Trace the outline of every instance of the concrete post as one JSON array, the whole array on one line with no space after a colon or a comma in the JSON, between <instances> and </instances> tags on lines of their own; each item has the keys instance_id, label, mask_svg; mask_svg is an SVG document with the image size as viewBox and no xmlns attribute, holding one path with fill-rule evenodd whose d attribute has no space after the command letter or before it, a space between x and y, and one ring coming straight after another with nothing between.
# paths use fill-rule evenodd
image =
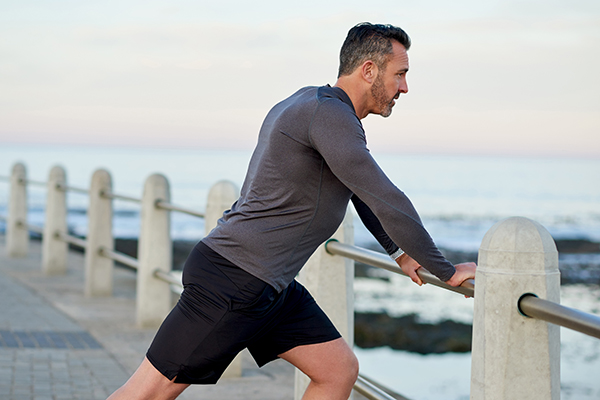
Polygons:
<instances>
[{"instance_id":1,"label":"concrete post","mask_svg":"<svg viewBox=\"0 0 600 400\"><path fill-rule=\"evenodd\" d=\"M6 236L6 248L9 257L27 257L29 242L29 232L25 225L27 222L27 186L25 182L26 178L26 168L24 164L20 163L15 163L11 171L10 196L8 210Z\"/></svg>"},{"instance_id":2,"label":"concrete post","mask_svg":"<svg viewBox=\"0 0 600 400\"><path fill-rule=\"evenodd\" d=\"M309 291L334 324L351 348L354 342L354 294L353 290L354 274L354 261L344 257L330 255L325 251L325 246L321 245L308 261L301 271L298 279ZM332 238L344 243L354 245L354 233L352 212L348 211L343 222ZM301 399L310 381L308 377L296 369L295 382L295 400Z\"/></svg>"},{"instance_id":3,"label":"concrete post","mask_svg":"<svg viewBox=\"0 0 600 400\"><path fill-rule=\"evenodd\" d=\"M88 230L85 254L85 293L86 297L105 296L111 296L113 287L113 271L114 263L112 259L100 255L98 250L102 247L113 251L114 245L112 230L112 222L113 218L112 199L103 197L101 193L112 192L112 182L110 172L100 169L93 173L89 195L90 202L88 212Z\"/></svg>"},{"instance_id":4,"label":"concrete post","mask_svg":"<svg viewBox=\"0 0 600 400\"><path fill-rule=\"evenodd\" d=\"M225 210L229 210L234 202L239 198L239 190L235 184L229 181L223 180L214 184L209 191L205 216L205 234L208 235L213 228L217 226L217 222L222 216ZM223 378L234 378L242 376L242 359L240 352L223 373Z\"/></svg>"},{"instance_id":5,"label":"concrete post","mask_svg":"<svg viewBox=\"0 0 600 400\"><path fill-rule=\"evenodd\" d=\"M222 216L225 210L229 210L234 202L239 198L239 188L232 182L226 180L222 180L214 184L209 191L205 216L205 234L208 235L213 228L217 226L217 222Z\"/></svg>"},{"instance_id":6,"label":"concrete post","mask_svg":"<svg viewBox=\"0 0 600 400\"><path fill-rule=\"evenodd\" d=\"M47 184L47 195L45 215L45 222L42 241L42 269L44 273L50 275L66 273L68 248L68 244L57 237L57 232L67 233L67 215L66 192L59 185L66 186L66 172L61 166L54 166L50 172Z\"/></svg>"},{"instance_id":7,"label":"concrete post","mask_svg":"<svg viewBox=\"0 0 600 400\"><path fill-rule=\"evenodd\" d=\"M155 203L159 200L170 202L170 190L168 181L163 175L155 174L148 177L145 183L142 200L141 217L141 223L138 253L139 267L137 274L136 320L139 327L156 327L162 322L172 307L170 285L154 277L154 271L158 269L168 273L171 269L172 261L172 243L170 233L170 211L157 208Z\"/></svg>"},{"instance_id":8,"label":"concrete post","mask_svg":"<svg viewBox=\"0 0 600 400\"><path fill-rule=\"evenodd\" d=\"M519 313L517 306L519 298L525 293L533 293L539 297L559 303L560 277L558 266L558 254L553 239L545 228L536 222L522 217L512 217L497 223L486 233L479 251L479 264L476 274L472 353L471 400L560 399L560 348L559 327L546 322L525 317Z\"/></svg>"}]
</instances>

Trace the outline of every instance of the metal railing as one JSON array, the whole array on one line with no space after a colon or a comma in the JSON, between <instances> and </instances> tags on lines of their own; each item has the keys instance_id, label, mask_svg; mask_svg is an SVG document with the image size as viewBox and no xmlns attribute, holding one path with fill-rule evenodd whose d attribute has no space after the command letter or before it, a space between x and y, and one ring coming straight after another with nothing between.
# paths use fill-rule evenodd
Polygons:
<instances>
[{"instance_id":1,"label":"metal railing","mask_svg":"<svg viewBox=\"0 0 600 400\"><path fill-rule=\"evenodd\" d=\"M104 198L109 199L114 199L132 202L140 204L142 200L140 199L128 196L116 194L112 192L108 191L101 191L100 195Z\"/></svg>"},{"instance_id":2,"label":"metal railing","mask_svg":"<svg viewBox=\"0 0 600 400\"><path fill-rule=\"evenodd\" d=\"M587 313L555 303L554 302L539 298L533 294L526 293L520 298L518 304L519 311L525 316L542 320L600 339L600 316Z\"/></svg>"},{"instance_id":3,"label":"metal railing","mask_svg":"<svg viewBox=\"0 0 600 400\"><path fill-rule=\"evenodd\" d=\"M577 331L592 337L600 338L600 316L583 312L578 310L563 306L554 302L538 298L535 294L524 293L515 304L521 314L527 317L534 318ZM339 242L333 238L325 243L325 249L329 254L341 256L402 275L407 276L396 263L384 254ZM421 267L417 272L422 281L442 288L474 298L475 291L474 280L465 281L460 287L453 287L443 282ZM372 400L391 399L390 395L374 388L362 379L358 379L354 389ZM363 391L370 390L368 394Z\"/></svg>"},{"instance_id":4,"label":"metal railing","mask_svg":"<svg viewBox=\"0 0 600 400\"><path fill-rule=\"evenodd\" d=\"M155 202L155 206L158 208L167 210L174 211L189 215L194 216L201 218L205 218L205 214L197 211L182 207L174 205L170 203L160 200L159 200Z\"/></svg>"},{"instance_id":5,"label":"metal railing","mask_svg":"<svg viewBox=\"0 0 600 400\"><path fill-rule=\"evenodd\" d=\"M113 260L135 270L139 269L139 263L137 259L124 253L101 247L97 252L102 256ZM155 207L166 210L178 212L197 217L204 218L205 214L198 211L182 207L162 200L155 201ZM84 249L86 248L87 242L85 239L70 235L64 232L56 231L54 234L56 238L62 241ZM141 204L142 199L115 193L111 191L103 191L99 194L104 198L125 201ZM60 182L55 184L55 189L64 192L72 192L89 195L91 190L83 188L72 186ZM47 188L48 182L29 179L18 178L18 183L24 185L32 185ZM157 270L154 275L159 279L171 284L177 283L175 277L161 271ZM17 225L35 233L43 234L43 227L31 225L23 221L18 221ZM10 182L10 176L0 175L0 181ZM8 218L4 216L0 215L0 221L7 222Z\"/></svg>"},{"instance_id":6,"label":"metal railing","mask_svg":"<svg viewBox=\"0 0 600 400\"><path fill-rule=\"evenodd\" d=\"M524 316L542 320L580 332L600 339L600 317L596 315L582 312L547 300L541 299L530 293L524 293L517 302L518 309ZM341 256L393 272L398 274L405 275L398 265L385 254L342 243L333 239L326 242L324 247L328 254ZM362 376L359 376L354 388L359 393L371 400L386 400L403 398ZM474 280L465 281L460 287L453 287L440 280L432 274L421 268L417 272L422 281L473 298L475 294ZM136 270L140 269L140 262L135 258L108 248L100 246L97 250L98 254L106 258L111 259ZM206 218L204 213L178 206L156 198L152 200L155 209L159 209L178 212L202 218ZM59 182L53 186L46 183L27 179L20 179L19 183L25 185L30 184L37 185L64 192L72 191L84 194L90 194L89 190L71 186ZM171 285L171 290L178 293L183 286L180 278L171 273L157 269L151 272L154 277ZM61 241L83 248L87 246L86 240L70 235L65 232L56 231L53 235ZM139 204L148 200L117 194L110 191L99 192L102 198L134 202ZM42 233L43 228L30 225L21 220L17 224L33 232ZM0 220L6 221L8 219L0 215ZM1 181L6 177L0 176Z\"/></svg>"},{"instance_id":7,"label":"metal railing","mask_svg":"<svg viewBox=\"0 0 600 400\"><path fill-rule=\"evenodd\" d=\"M331 239L325 243L325 249L329 254L342 256L402 275L407 276L398 265L397 263L390 259L390 257L381 253L366 249L342 243L334 239ZM430 284L455 292L471 297L474 297L474 280L470 279L466 281L459 287L454 287L445 283L425 269L421 268L416 272L423 282Z\"/></svg>"},{"instance_id":8,"label":"metal railing","mask_svg":"<svg viewBox=\"0 0 600 400\"><path fill-rule=\"evenodd\" d=\"M376 384L367 378L359 374L356 382L354 385L354 390L370 400L408 400L402 396L397 394L393 395L389 394L390 390L386 388L387 392L385 391L383 386L379 384Z\"/></svg>"},{"instance_id":9,"label":"metal railing","mask_svg":"<svg viewBox=\"0 0 600 400\"><path fill-rule=\"evenodd\" d=\"M84 249L86 248L87 244L86 240L67 234L63 232L57 231L54 234L58 239L62 241Z\"/></svg>"},{"instance_id":10,"label":"metal railing","mask_svg":"<svg viewBox=\"0 0 600 400\"><path fill-rule=\"evenodd\" d=\"M600 339L600 317L596 315L587 313L558 304L538 297L533 294L525 293L519 300L517 306L520 312L525 316L542 320L595 337ZM384 254L354 246L344 244L332 239L325 243L326 251L333 255L339 255L402 275L407 276L397 264ZM474 280L467 280L459 287L453 287L443 282L421 267L417 272L422 281L452 291L474 298Z\"/></svg>"},{"instance_id":11,"label":"metal railing","mask_svg":"<svg viewBox=\"0 0 600 400\"><path fill-rule=\"evenodd\" d=\"M135 270L139 269L139 262L137 258L127 255L123 253L108 249L105 247L100 247L98 251L101 256L111 259L120 263Z\"/></svg>"}]
</instances>

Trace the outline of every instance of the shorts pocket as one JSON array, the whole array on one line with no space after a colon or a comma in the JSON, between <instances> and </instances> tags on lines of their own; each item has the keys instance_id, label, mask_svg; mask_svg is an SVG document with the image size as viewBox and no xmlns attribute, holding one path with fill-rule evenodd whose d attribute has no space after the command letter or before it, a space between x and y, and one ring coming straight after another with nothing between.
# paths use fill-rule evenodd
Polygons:
<instances>
[{"instance_id":1,"label":"shorts pocket","mask_svg":"<svg viewBox=\"0 0 600 400\"><path fill-rule=\"evenodd\" d=\"M278 297L278 294L276 290L265 282L262 291L254 291L253 288L243 287L237 294L232 297L230 305L230 310L236 312L242 313L247 315L258 316L262 315L268 312Z\"/></svg>"}]
</instances>

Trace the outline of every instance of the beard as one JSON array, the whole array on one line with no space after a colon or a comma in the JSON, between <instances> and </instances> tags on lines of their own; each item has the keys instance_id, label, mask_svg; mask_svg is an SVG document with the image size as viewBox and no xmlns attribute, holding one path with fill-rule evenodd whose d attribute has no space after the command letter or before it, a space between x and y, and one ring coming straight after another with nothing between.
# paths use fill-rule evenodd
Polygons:
<instances>
[{"instance_id":1,"label":"beard","mask_svg":"<svg viewBox=\"0 0 600 400\"><path fill-rule=\"evenodd\" d=\"M389 117L391 115L394 102L395 97L396 99L397 94L390 99L387 97L381 74L378 74L371 88L371 92L374 99L378 108L382 111L378 114L385 118Z\"/></svg>"}]
</instances>

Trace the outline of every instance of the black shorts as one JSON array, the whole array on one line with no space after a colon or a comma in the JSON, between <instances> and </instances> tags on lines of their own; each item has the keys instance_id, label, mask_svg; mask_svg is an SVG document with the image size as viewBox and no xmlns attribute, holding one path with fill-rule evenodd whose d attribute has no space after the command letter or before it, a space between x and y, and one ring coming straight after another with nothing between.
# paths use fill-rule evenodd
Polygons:
<instances>
[{"instance_id":1,"label":"black shorts","mask_svg":"<svg viewBox=\"0 0 600 400\"><path fill-rule=\"evenodd\" d=\"M176 383L207 384L216 383L226 368L240 351L247 347L259 367L277 358L281 354L297 346L326 342L342 337L305 288L295 280L280 293L266 283L232 264L201 242L191 252L184 266L183 277L184 290L179 301L160 327L147 353L147 357L154 367L170 380L174 378Z\"/></svg>"}]
</instances>

